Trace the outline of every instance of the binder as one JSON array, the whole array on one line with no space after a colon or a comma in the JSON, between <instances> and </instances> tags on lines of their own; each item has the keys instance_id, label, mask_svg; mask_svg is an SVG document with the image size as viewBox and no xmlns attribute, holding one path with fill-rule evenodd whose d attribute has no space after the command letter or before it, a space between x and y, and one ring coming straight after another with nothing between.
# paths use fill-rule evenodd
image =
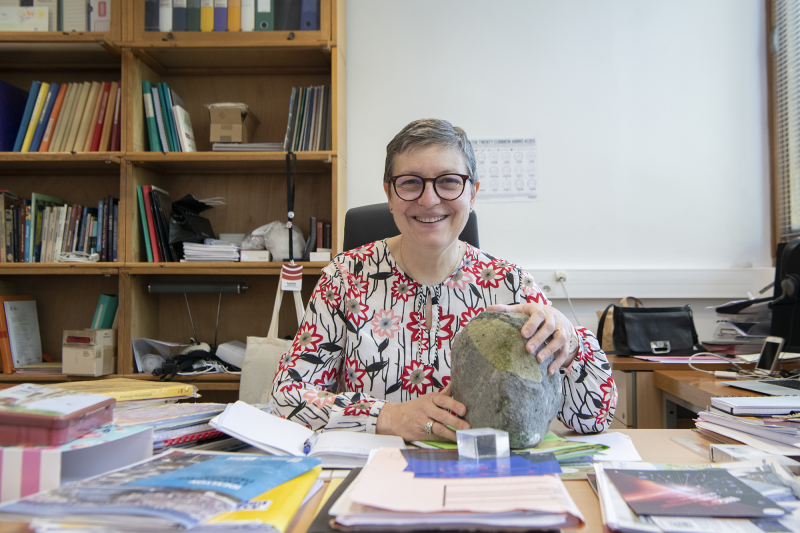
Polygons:
<instances>
[{"instance_id":1,"label":"binder","mask_svg":"<svg viewBox=\"0 0 800 533\"><path fill-rule=\"evenodd\" d=\"M210 32L214 30L214 0L200 0L200 31Z\"/></svg>"},{"instance_id":2,"label":"binder","mask_svg":"<svg viewBox=\"0 0 800 533\"><path fill-rule=\"evenodd\" d=\"M241 0L228 0L228 11L227 30L230 32L238 32L241 28Z\"/></svg>"},{"instance_id":3,"label":"binder","mask_svg":"<svg viewBox=\"0 0 800 533\"><path fill-rule=\"evenodd\" d=\"M21 152L26 153L29 151L38 122L38 120L42 112L46 100L49 93L50 83L42 83L35 102L32 113L28 122L24 140L22 144Z\"/></svg>"},{"instance_id":4,"label":"binder","mask_svg":"<svg viewBox=\"0 0 800 533\"><path fill-rule=\"evenodd\" d=\"M200 31L201 21L201 0L187 0L187 7L186 18L187 22L186 31Z\"/></svg>"},{"instance_id":5,"label":"binder","mask_svg":"<svg viewBox=\"0 0 800 533\"><path fill-rule=\"evenodd\" d=\"M158 27L160 32L169 32L173 30L172 26L173 4L172 0L159 0L159 10Z\"/></svg>"},{"instance_id":6,"label":"binder","mask_svg":"<svg viewBox=\"0 0 800 533\"><path fill-rule=\"evenodd\" d=\"M18 133L26 108L26 104L29 96L27 92L1 80L0 81L0 101L4 103L0 108L0 151L7 152L14 151L14 147ZM4 215L0 212L0 216Z\"/></svg>"},{"instance_id":7,"label":"binder","mask_svg":"<svg viewBox=\"0 0 800 533\"><path fill-rule=\"evenodd\" d=\"M241 31L245 32L254 31L255 27L255 0L240 0L241 4Z\"/></svg>"},{"instance_id":8,"label":"binder","mask_svg":"<svg viewBox=\"0 0 800 533\"><path fill-rule=\"evenodd\" d=\"M255 31L274 31L274 0L256 0L255 19Z\"/></svg>"},{"instance_id":9,"label":"binder","mask_svg":"<svg viewBox=\"0 0 800 533\"><path fill-rule=\"evenodd\" d=\"M152 94L152 83L143 79L142 84L142 91L143 95L145 119L146 119L149 144L151 152L157 152L161 151L161 147L159 139L159 135L154 110L154 106Z\"/></svg>"},{"instance_id":10,"label":"binder","mask_svg":"<svg viewBox=\"0 0 800 533\"><path fill-rule=\"evenodd\" d=\"M228 13L228 0L214 0L214 31L227 31Z\"/></svg>"},{"instance_id":11,"label":"binder","mask_svg":"<svg viewBox=\"0 0 800 533\"><path fill-rule=\"evenodd\" d=\"M319 31L319 0L302 0L301 7L301 30L306 31Z\"/></svg>"},{"instance_id":12,"label":"binder","mask_svg":"<svg viewBox=\"0 0 800 533\"><path fill-rule=\"evenodd\" d=\"M144 20L145 31L159 31L159 15L160 7L159 0L144 0L145 4L145 22Z\"/></svg>"},{"instance_id":13,"label":"binder","mask_svg":"<svg viewBox=\"0 0 800 533\"><path fill-rule=\"evenodd\" d=\"M47 152L52 140L59 117L66 97L66 93L68 89L68 84L61 84L59 91L48 117L41 143L38 150L40 152Z\"/></svg>"},{"instance_id":14,"label":"binder","mask_svg":"<svg viewBox=\"0 0 800 533\"><path fill-rule=\"evenodd\" d=\"M187 31L187 0L174 0L173 3L172 26L173 31Z\"/></svg>"}]
</instances>

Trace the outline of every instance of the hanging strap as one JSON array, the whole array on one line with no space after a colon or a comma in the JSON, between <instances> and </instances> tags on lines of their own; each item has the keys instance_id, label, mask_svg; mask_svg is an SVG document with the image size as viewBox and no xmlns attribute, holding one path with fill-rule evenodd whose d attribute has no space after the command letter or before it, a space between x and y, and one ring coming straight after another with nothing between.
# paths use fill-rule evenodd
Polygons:
<instances>
[{"instance_id":1,"label":"hanging strap","mask_svg":"<svg viewBox=\"0 0 800 533\"><path fill-rule=\"evenodd\" d=\"M292 264L294 259L293 248L292 227L294 214L293 212L295 200L295 185L294 174L296 174L296 154L290 151L286 155L286 179L287 201L287 214L288 220L287 224L289 243L289 259Z\"/></svg>"},{"instance_id":2,"label":"hanging strap","mask_svg":"<svg viewBox=\"0 0 800 533\"><path fill-rule=\"evenodd\" d=\"M608 312L615 304L611 304L606 307L599 321L598 327L597 338L602 347L603 333L605 320Z\"/></svg>"},{"instance_id":3,"label":"hanging strap","mask_svg":"<svg viewBox=\"0 0 800 533\"><path fill-rule=\"evenodd\" d=\"M284 292L280 287L280 279L278 282L278 287L267 337L270 338L277 338L278 333L279 317L283 294ZM302 322L304 314L304 306L301 298L300 291L291 291L294 296L295 309L298 323L298 327Z\"/></svg>"}]
</instances>

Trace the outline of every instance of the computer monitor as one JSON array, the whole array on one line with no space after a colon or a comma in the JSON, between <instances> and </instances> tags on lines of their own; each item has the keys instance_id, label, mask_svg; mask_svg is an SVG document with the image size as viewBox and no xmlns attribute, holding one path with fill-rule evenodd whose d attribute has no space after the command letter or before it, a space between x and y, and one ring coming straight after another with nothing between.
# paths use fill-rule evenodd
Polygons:
<instances>
[{"instance_id":1,"label":"computer monitor","mask_svg":"<svg viewBox=\"0 0 800 533\"><path fill-rule=\"evenodd\" d=\"M800 353L800 298L795 296L784 299L775 304L772 308L771 336L781 337L786 340L782 351ZM783 294L781 283L786 276L790 274L800 275L800 249L797 245L789 246L785 243L780 243L777 248L776 257L776 267L774 293L774 300L780 298ZM784 258L787 248L790 255Z\"/></svg>"}]
</instances>

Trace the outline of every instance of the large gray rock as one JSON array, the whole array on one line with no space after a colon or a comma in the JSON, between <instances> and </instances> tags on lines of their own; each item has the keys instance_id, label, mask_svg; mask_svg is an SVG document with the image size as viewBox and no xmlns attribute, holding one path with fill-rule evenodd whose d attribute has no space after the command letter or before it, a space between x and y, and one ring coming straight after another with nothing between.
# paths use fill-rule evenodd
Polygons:
<instances>
[{"instance_id":1,"label":"large gray rock","mask_svg":"<svg viewBox=\"0 0 800 533\"><path fill-rule=\"evenodd\" d=\"M465 420L474 428L488 427L508 432L511 448L532 447L543 439L562 402L560 373L547 375L547 367L553 360L553 355L542 363L525 351L525 341L520 332L529 316L522 314L509 314L494 312L483 312L473 319L455 338L452 347L451 385L453 398L467 406Z\"/></svg>"}]
</instances>

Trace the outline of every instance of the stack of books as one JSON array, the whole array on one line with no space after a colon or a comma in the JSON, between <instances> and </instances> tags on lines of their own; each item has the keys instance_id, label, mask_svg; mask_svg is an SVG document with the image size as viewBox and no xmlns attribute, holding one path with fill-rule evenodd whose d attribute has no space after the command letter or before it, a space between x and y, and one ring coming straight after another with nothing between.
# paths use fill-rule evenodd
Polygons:
<instances>
[{"instance_id":1,"label":"stack of books","mask_svg":"<svg viewBox=\"0 0 800 533\"><path fill-rule=\"evenodd\" d=\"M155 152L196 152L196 144L190 117L181 98L165 82L153 84L145 79L142 83L142 87L148 144L149 150Z\"/></svg>"},{"instance_id":2,"label":"stack of books","mask_svg":"<svg viewBox=\"0 0 800 533\"><path fill-rule=\"evenodd\" d=\"M178 258L169 242L169 224L171 216L171 201L168 192L154 185L137 186L137 191L140 219L148 262L177 262Z\"/></svg>"},{"instance_id":3,"label":"stack of books","mask_svg":"<svg viewBox=\"0 0 800 533\"><path fill-rule=\"evenodd\" d=\"M235 244L212 239L205 239L210 243L204 244L184 242L183 247L184 257L180 262L236 262L240 260L239 248Z\"/></svg>"},{"instance_id":4,"label":"stack of books","mask_svg":"<svg viewBox=\"0 0 800 533\"><path fill-rule=\"evenodd\" d=\"M118 82L83 82L62 84L33 81L28 93L0 81L0 94L16 111L7 115L0 127L4 133L16 127L17 134L11 150L15 152L103 152L120 150L120 119L121 89ZM9 145L3 142L0 149L9 150Z\"/></svg>"},{"instance_id":5,"label":"stack of books","mask_svg":"<svg viewBox=\"0 0 800 533\"><path fill-rule=\"evenodd\" d=\"M800 414L800 397L792 396L763 396L761 397L728 397L712 398L712 405L706 411L699 413L696 422L697 431L714 440L729 444L745 444L767 453L785 456L800 456Z\"/></svg>"},{"instance_id":6,"label":"stack of books","mask_svg":"<svg viewBox=\"0 0 800 533\"><path fill-rule=\"evenodd\" d=\"M3 262L48 263L73 260L77 257L86 260L86 256L97 253L99 262L117 262L118 206L119 199L109 196L98 202L97 207L82 206L78 204L68 205L60 198L33 192L30 199L20 199L8 191L0 191L0 208L3 214L0 242Z\"/></svg>"},{"instance_id":7,"label":"stack of books","mask_svg":"<svg viewBox=\"0 0 800 533\"><path fill-rule=\"evenodd\" d=\"M717 319L717 326L712 339L702 342L703 347L712 352L733 355L758 354L766 338L770 334L772 311L768 306L772 298L761 298L763 299L734 301L716 307Z\"/></svg>"},{"instance_id":8,"label":"stack of books","mask_svg":"<svg viewBox=\"0 0 800 533\"><path fill-rule=\"evenodd\" d=\"M323 151L332 149L331 96L331 86L315 86L299 88L293 87L290 102L288 123L283 146L283 151Z\"/></svg>"},{"instance_id":9,"label":"stack of books","mask_svg":"<svg viewBox=\"0 0 800 533\"><path fill-rule=\"evenodd\" d=\"M111 0L30 0L3 0L0 4L0 31L23 31L106 32L110 30L111 10Z\"/></svg>"}]
</instances>

